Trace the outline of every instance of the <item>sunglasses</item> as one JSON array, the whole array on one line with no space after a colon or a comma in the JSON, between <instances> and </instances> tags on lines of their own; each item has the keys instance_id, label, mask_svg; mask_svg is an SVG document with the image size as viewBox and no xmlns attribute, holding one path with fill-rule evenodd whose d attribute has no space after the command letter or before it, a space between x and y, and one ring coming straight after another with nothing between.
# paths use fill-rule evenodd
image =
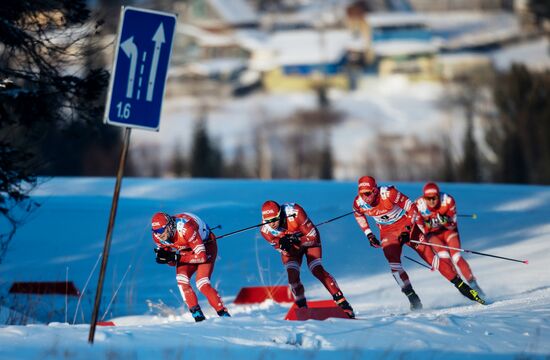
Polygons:
<instances>
[{"instance_id":1,"label":"sunglasses","mask_svg":"<svg viewBox=\"0 0 550 360\"><path fill-rule=\"evenodd\" d=\"M366 192L362 192L361 195L369 196L374 192L370 191L364 191Z\"/></svg>"},{"instance_id":2,"label":"sunglasses","mask_svg":"<svg viewBox=\"0 0 550 360\"><path fill-rule=\"evenodd\" d=\"M155 229L151 230L156 234L160 234L159 235L164 233L166 229L166 225L165 227L157 228L159 229Z\"/></svg>"},{"instance_id":3,"label":"sunglasses","mask_svg":"<svg viewBox=\"0 0 550 360\"><path fill-rule=\"evenodd\" d=\"M428 201L436 201L438 198L434 196L435 197L426 197L424 198Z\"/></svg>"},{"instance_id":4,"label":"sunglasses","mask_svg":"<svg viewBox=\"0 0 550 360\"><path fill-rule=\"evenodd\" d=\"M265 219L264 222L267 223L272 223L276 222L280 220L280 217L278 216L276 217L274 217L269 219Z\"/></svg>"}]
</instances>

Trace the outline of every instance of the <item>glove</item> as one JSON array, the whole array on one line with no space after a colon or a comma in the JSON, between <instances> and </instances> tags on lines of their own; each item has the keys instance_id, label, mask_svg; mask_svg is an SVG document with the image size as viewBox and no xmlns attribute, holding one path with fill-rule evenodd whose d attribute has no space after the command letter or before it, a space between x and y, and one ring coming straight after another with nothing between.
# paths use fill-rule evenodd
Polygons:
<instances>
[{"instance_id":1,"label":"glove","mask_svg":"<svg viewBox=\"0 0 550 360\"><path fill-rule=\"evenodd\" d=\"M167 264L171 262L178 262L180 255L175 253L175 252L170 251L160 248L155 248L154 250L156 254L156 262L159 264Z\"/></svg>"},{"instance_id":2,"label":"glove","mask_svg":"<svg viewBox=\"0 0 550 360\"><path fill-rule=\"evenodd\" d=\"M289 252L289 251L297 246L300 246L301 242L300 237L301 233L294 233L292 234L287 234L282 237L279 241L279 248L284 251Z\"/></svg>"},{"instance_id":3,"label":"glove","mask_svg":"<svg viewBox=\"0 0 550 360\"><path fill-rule=\"evenodd\" d=\"M286 235L289 239L292 245L300 245L301 243L301 238L300 240L301 234L299 233L293 233L295 234L290 234Z\"/></svg>"},{"instance_id":4,"label":"glove","mask_svg":"<svg viewBox=\"0 0 550 360\"><path fill-rule=\"evenodd\" d=\"M428 220L424 220L424 226L426 229L430 229L433 228L432 220L430 219L426 219Z\"/></svg>"},{"instance_id":5,"label":"glove","mask_svg":"<svg viewBox=\"0 0 550 360\"><path fill-rule=\"evenodd\" d=\"M289 236L283 236L283 237L279 239L279 248L284 251L288 252L291 250L292 246L291 240Z\"/></svg>"},{"instance_id":6,"label":"glove","mask_svg":"<svg viewBox=\"0 0 550 360\"><path fill-rule=\"evenodd\" d=\"M373 233L369 233L367 236L367 237L369 241L371 246L375 248L377 248L381 247L381 243L380 242Z\"/></svg>"},{"instance_id":7,"label":"glove","mask_svg":"<svg viewBox=\"0 0 550 360\"><path fill-rule=\"evenodd\" d=\"M449 218L447 216L438 214L437 219L438 217L439 223L443 226L447 226L449 222Z\"/></svg>"},{"instance_id":8,"label":"glove","mask_svg":"<svg viewBox=\"0 0 550 360\"><path fill-rule=\"evenodd\" d=\"M399 235L398 239L401 245L403 245L409 242L410 240L410 233L408 231L404 231Z\"/></svg>"}]
</instances>

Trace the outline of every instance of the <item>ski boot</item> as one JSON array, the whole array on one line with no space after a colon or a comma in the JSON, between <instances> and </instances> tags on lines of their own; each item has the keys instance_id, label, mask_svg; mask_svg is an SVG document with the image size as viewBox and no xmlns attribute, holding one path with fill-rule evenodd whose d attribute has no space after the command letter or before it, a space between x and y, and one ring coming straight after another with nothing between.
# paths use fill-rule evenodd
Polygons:
<instances>
[{"instance_id":1,"label":"ski boot","mask_svg":"<svg viewBox=\"0 0 550 360\"><path fill-rule=\"evenodd\" d=\"M486 296L484 292L482 290L477 283L476 279L474 278L473 278L469 281L468 282L469 284L472 289L476 291L480 295L478 296L484 297Z\"/></svg>"},{"instance_id":2,"label":"ski boot","mask_svg":"<svg viewBox=\"0 0 550 360\"><path fill-rule=\"evenodd\" d=\"M229 313L226 308L222 308L221 310L217 311L218 316L221 317L231 317Z\"/></svg>"},{"instance_id":3,"label":"ski boot","mask_svg":"<svg viewBox=\"0 0 550 360\"><path fill-rule=\"evenodd\" d=\"M298 308L307 308L307 302L305 298L301 298L303 299L296 300L295 303Z\"/></svg>"},{"instance_id":4,"label":"ski boot","mask_svg":"<svg viewBox=\"0 0 550 360\"><path fill-rule=\"evenodd\" d=\"M475 301L483 305L487 304L486 303L479 295L477 291L473 289L458 276L451 280L451 281L454 285L460 292L463 295L473 301Z\"/></svg>"},{"instance_id":5,"label":"ski boot","mask_svg":"<svg viewBox=\"0 0 550 360\"><path fill-rule=\"evenodd\" d=\"M206 319L199 305L197 305L189 309L196 323L204 320Z\"/></svg>"},{"instance_id":6,"label":"ski boot","mask_svg":"<svg viewBox=\"0 0 550 360\"><path fill-rule=\"evenodd\" d=\"M402 289L402 291L407 297L410 303L410 310L415 311L422 310L423 306L420 299L416 293L410 285Z\"/></svg>"},{"instance_id":7,"label":"ski boot","mask_svg":"<svg viewBox=\"0 0 550 360\"><path fill-rule=\"evenodd\" d=\"M335 302L346 314L349 318L354 319L355 315L353 309L349 303L343 295L341 291L336 292L338 293L333 294L333 298Z\"/></svg>"},{"instance_id":8,"label":"ski boot","mask_svg":"<svg viewBox=\"0 0 550 360\"><path fill-rule=\"evenodd\" d=\"M299 320L305 320L309 319L309 310L307 304L306 298L302 298L295 301L295 303L297 307L295 310L296 315Z\"/></svg>"}]
</instances>

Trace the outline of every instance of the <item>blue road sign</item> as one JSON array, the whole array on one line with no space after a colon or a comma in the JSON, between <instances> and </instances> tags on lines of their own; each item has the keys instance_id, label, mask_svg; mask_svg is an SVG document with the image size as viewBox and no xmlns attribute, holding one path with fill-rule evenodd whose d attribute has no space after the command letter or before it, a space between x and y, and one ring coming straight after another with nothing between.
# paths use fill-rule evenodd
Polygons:
<instances>
[{"instance_id":1,"label":"blue road sign","mask_svg":"<svg viewBox=\"0 0 550 360\"><path fill-rule=\"evenodd\" d=\"M121 17L115 51L114 63L109 86L109 93L105 113L104 122L111 125L139 128L158 131L163 97L175 30L177 15L132 7L123 7L121 13Z\"/></svg>"}]
</instances>

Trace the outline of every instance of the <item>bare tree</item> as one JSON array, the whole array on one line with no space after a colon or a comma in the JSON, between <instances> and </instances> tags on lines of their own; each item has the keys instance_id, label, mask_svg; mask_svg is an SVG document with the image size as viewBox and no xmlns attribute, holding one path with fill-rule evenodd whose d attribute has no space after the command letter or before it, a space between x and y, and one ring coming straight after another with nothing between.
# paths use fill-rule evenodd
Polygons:
<instances>
[{"instance_id":1,"label":"bare tree","mask_svg":"<svg viewBox=\"0 0 550 360\"><path fill-rule=\"evenodd\" d=\"M99 30L99 25L89 22L90 13L84 0L65 1L61 0L37 0L30 2L15 0L4 0L0 9L0 79L3 83L0 87L0 210L1 217L12 227L0 239L2 243L0 249L5 249L14 233L18 223L12 210L27 201L29 191L36 182L37 172L45 161L41 156L44 137L54 129L65 128L77 122L92 124L101 118L102 107L95 101L101 97L108 80L108 73L100 68L82 72L84 40L94 35ZM0 260L4 254L0 251ZM32 206L24 209L31 210Z\"/></svg>"}]
</instances>

